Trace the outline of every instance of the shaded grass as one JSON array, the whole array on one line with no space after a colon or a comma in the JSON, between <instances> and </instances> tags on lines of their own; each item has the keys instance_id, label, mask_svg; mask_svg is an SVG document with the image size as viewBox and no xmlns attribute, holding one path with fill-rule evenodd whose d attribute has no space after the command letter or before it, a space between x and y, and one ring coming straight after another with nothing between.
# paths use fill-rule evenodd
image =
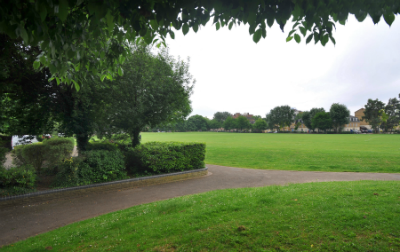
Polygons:
<instances>
[{"instance_id":1,"label":"shaded grass","mask_svg":"<svg viewBox=\"0 0 400 252\"><path fill-rule=\"evenodd\" d=\"M47 233L36 236L9 246L2 247L0 251L45 251L50 247L55 251L270 251L310 251L314 250L333 251L400 251L400 181L358 181L356 182L333 182L298 184L252 188L219 190L141 205L72 224Z\"/></svg>"},{"instance_id":2,"label":"shaded grass","mask_svg":"<svg viewBox=\"0 0 400 252\"><path fill-rule=\"evenodd\" d=\"M400 135L369 135L357 134L339 135L295 134L252 134L204 132L188 132L186 133L141 133L143 142L152 141L180 141L205 142L207 146L206 163L227 166L247 168L265 169L311 171L356 172L385 172L396 173L400 172L399 158L400 154Z\"/></svg>"}]
</instances>

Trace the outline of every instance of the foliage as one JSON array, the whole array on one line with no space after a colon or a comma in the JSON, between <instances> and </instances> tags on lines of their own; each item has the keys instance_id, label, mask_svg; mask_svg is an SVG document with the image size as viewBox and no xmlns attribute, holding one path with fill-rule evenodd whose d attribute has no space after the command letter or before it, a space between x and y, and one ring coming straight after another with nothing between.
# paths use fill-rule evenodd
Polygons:
<instances>
[{"instance_id":1,"label":"foliage","mask_svg":"<svg viewBox=\"0 0 400 252\"><path fill-rule=\"evenodd\" d=\"M213 129L218 129L222 127L223 122L219 121L215 119L211 120L208 123L208 128Z\"/></svg>"},{"instance_id":2,"label":"foliage","mask_svg":"<svg viewBox=\"0 0 400 252\"><path fill-rule=\"evenodd\" d=\"M153 55L148 47L140 44L127 59L124 65L125 69L124 75L115 80L116 85L112 85L113 89L110 95L114 101L109 118L111 125L117 130L130 134L133 147L140 143L139 134L146 126L154 126L165 123L183 120L191 111L189 98L193 89L192 77L189 72L189 63L179 60L176 61L166 50L161 50L157 55Z\"/></svg>"},{"instance_id":3,"label":"foliage","mask_svg":"<svg viewBox=\"0 0 400 252\"><path fill-rule=\"evenodd\" d=\"M223 123L228 117L232 117L232 114L228 112L224 111L226 112L216 112L213 117L213 119L221 123Z\"/></svg>"},{"instance_id":4,"label":"foliage","mask_svg":"<svg viewBox=\"0 0 400 252\"><path fill-rule=\"evenodd\" d=\"M225 130L229 130L237 128L236 120L232 117L228 116L230 117L227 117L223 124L223 126Z\"/></svg>"},{"instance_id":5,"label":"foliage","mask_svg":"<svg viewBox=\"0 0 400 252\"><path fill-rule=\"evenodd\" d=\"M85 248L96 247L97 251L113 250L130 251L134 247L144 251L302 251L399 251L400 247L398 224L400 220L398 209L400 181L342 181L334 182L276 185L261 187L217 190L138 205L125 209L71 224L3 247L4 251L14 252L25 251L41 251L50 243L54 251L72 251L79 247Z\"/></svg>"},{"instance_id":6,"label":"foliage","mask_svg":"<svg viewBox=\"0 0 400 252\"><path fill-rule=\"evenodd\" d=\"M382 121L381 118L382 111L381 110L385 108L385 104L377 99L376 100L368 99L368 101L366 105L365 106L364 115L361 120L364 120L370 124L376 133L377 131L378 133L378 128Z\"/></svg>"},{"instance_id":7,"label":"foliage","mask_svg":"<svg viewBox=\"0 0 400 252\"><path fill-rule=\"evenodd\" d=\"M400 102L399 100L395 98L390 98L392 99L389 99L388 103L385 107L384 112L387 116L387 120L381 124L381 128L382 128L386 131L391 130L392 131L394 127L398 126L400 122Z\"/></svg>"},{"instance_id":8,"label":"foliage","mask_svg":"<svg viewBox=\"0 0 400 252\"><path fill-rule=\"evenodd\" d=\"M320 112L316 114L312 120L312 126L313 128L317 128L326 132L327 129L331 129L333 125L333 122L329 112Z\"/></svg>"},{"instance_id":9,"label":"foliage","mask_svg":"<svg viewBox=\"0 0 400 252\"><path fill-rule=\"evenodd\" d=\"M190 117L189 117L187 121L186 122L186 127L188 131L206 131L209 129L209 125L207 120L208 119L200 115L194 115Z\"/></svg>"},{"instance_id":10,"label":"foliage","mask_svg":"<svg viewBox=\"0 0 400 252\"><path fill-rule=\"evenodd\" d=\"M174 142L148 142L148 143L140 145L135 148L130 148L126 154L125 153L127 169L134 173L145 174L149 174L168 173L180 171L204 168L205 164L204 162L206 149L204 143L192 143L184 142L186 143Z\"/></svg>"},{"instance_id":11,"label":"foliage","mask_svg":"<svg viewBox=\"0 0 400 252\"><path fill-rule=\"evenodd\" d=\"M42 143L35 143L33 144L23 145L19 146L13 150L16 161L17 164L32 165L39 174L45 160L45 156L46 146Z\"/></svg>"},{"instance_id":12,"label":"foliage","mask_svg":"<svg viewBox=\"0 0 400 252\"><path fill-rule=\"evenodd\" d=\"M124 162L124 158L120 151L93 150L82 153L83 157L67 159L60 168L60 171L57 175L56 182L52 185L56 187L76 185L83 185L118 180L127 178Z\"/></svg>"},{"instance_id":13,"label":"foliage","mask_svg":"<svg viewBox=\"0 0 400 252\"><path fill-rule=\"evenodd\" d=\"M312 126L312 119L311 115L309 111L304 111L301 115L301 119L307 128L311 130L313 129Z\"/></svg>"},{"instance_id":14,"label":"foliage","mask_svg":"<svg viewBox=\"0 0 400 252\"><path fill-rule=\"evenodd\" d=\"M25 165L17 167L13 167L9 169L6 169L0 166L0 196L4 196L16 194L21 194L26 193L32 191L33 188L37 179L34 167L28 164L29 165Z\"/></svg>"},{"instance_id":15,"label":"foliage","mask_svg":"<svg viewBox=\"0 0 400 252\"><path fill-rule=\"evenodd\" d=\"M290 125L294 120L295 116L294 115L294 109L287 105L283 105L285 106L278 106L270 110L270 112L266 115L266 119L268 124L269 129L277 129L278 131L282 128L286 126L290 126Z\"/></svg>"},{"instance_id":16,"label":"foliage","mask_svg":"<svg viewBox=\"0 0 400 252\"><path fill-rule=\"evenodd\" d=\"M23 39L26 45L40 45L44 52L35 63L35 67L46 66L64 83L71 84L79 88L75 75L80 74L82 80L89 72L102 78L112 78L117 73L122 74L121 65L130 49L123 45L125 41L134 42L140 36L147 44L164 42L168 34L172 38L176 37L171 26L187 35L191 27L195 33L211 19L217 30L226 26L230 29L235 25L245 24L249 25L249 32L256 43L267 35L267 26L271 27L275 22L283 30L286 23L290 18L295 22L285 41L294 39L298 44L301 40L301 35L306 38L306 43L312 41L325 45L330 39L334 44L333 31L336 27L335 23L345 24L349 14L354 14L359 21L363 21L369 14L375 24L379 22L382 16L387 24L391 25L400 9L398 1L388 0L374 1L372 5L369 0L334 0L329 5L321 0L315 2L262 0L258 1L246 1L234 0L227 2L223 0L208 1L146 0L140 2L132 1L108 0L102 2L87 0L74 1L62 0L34 1L23 0L19 1L8 1L0 7L0 34L6 34L12 38Z\"/></svg>"},{"instance_id":17,"label":"foliage","mask_svg":"<svg viewBox=\"0 0 400 252\"><path fill-rule=\"evenodd\" d=\"M3 147L0 147L0 167L2 167L4 162L6 161L6 154L8 151L8 149Z\"/></svg>"},{"instance_id":18,"label":"foliage","mask_svg":"<svg viewBox=\"0 0 400 252\"><path fill-rule=\"evenodd\" d=\"M245 129L246 131L246 129L250 129L251 128L251 124L249 120L244 116L238 116L236 119L236 125L237 129L240 129L241 131Z\"/></svg>"},{"instance_id":19,"label":"foliage","mask_svg":"<svg viewBox=\"0 0 400 252\"><path fill-rule=\"evenodd\" d=\"M349 122L350 112L345 105L337 103L335 103L331 105L330 111L329 113L332 120L332 125L336 132L339 132L343 126L344 124L348 124Z\"/></svg>"},{"instance_id":20,"label":"foliage","mask_svg":"<svg viewBox=\"0 0 400 252\"><path fill-rule=\"evenodd\" d=\"M262 131L268 128L266 127L268 126L265 120L261 119L257 119L254 124L253 127L253 129L260 131Z\"/></svg>"},{"instance_id":21,"label":"foliage","mask_svg":"<svg viewBox=\"0 0 400 252\"><path fill-rule=\"evenodd\" d=\"M43 141L44 151L44 158L47 162L49 167L58 165L66 159L70 157L74 147L74 139L72 138L63 138L55 137L50 139Z\"/></svg>"},{"instance_id":22,"label":"foliage","mask_svg":"<svg viewBox=\"0 0 400 252\"><path fill-rule=\"evenodd\" d=\"M105 143L96 142L92 142L94 143L89 143L87 147L87 151L95 151L99 150L112 151L117 151L119 149L117 145L115 144L104 142Z\"/></svg>"}]
</instances>

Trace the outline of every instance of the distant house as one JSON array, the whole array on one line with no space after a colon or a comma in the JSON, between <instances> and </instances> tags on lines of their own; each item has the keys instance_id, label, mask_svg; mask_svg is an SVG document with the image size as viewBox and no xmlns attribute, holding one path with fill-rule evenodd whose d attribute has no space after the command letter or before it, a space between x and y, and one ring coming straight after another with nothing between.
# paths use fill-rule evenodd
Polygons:
<instances>
[{"instance_id":1,"label":"distant house","mask_svg":"<svg viewBox=\"0 0 400 252\"><path fill-rule=\"evenodd\" d=\"M240 116L243 116L247 118L252 125L253 123L254 125L255 121L254 115L247 113L242 113L244 114L239 113L235 113L233 116L234 119L236 119Z\"/></svg>"},{"instance_id":2,"label":"distant house","mask_svg":"<svg viewBox=\"0 0 400 252\"><path fill-rule=\"evenodd\" d=\"M355 116L351 116L347 119L349 119L349 123L344 125L343 130L346 131L351 131L360 130L361 123L359 118Z\"/></svg>"}]
</instances>

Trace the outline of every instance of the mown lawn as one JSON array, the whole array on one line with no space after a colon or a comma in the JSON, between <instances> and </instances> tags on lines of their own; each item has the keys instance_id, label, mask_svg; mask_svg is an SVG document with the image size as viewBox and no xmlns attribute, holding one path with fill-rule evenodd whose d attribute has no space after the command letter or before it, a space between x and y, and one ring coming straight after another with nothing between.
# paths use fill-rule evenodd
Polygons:
<instances>
[{"instance_id":1,"label":"mown lawn","mask_svg":"<svg viewBox=\"0 0 400 252\"><path fill-rule=\"evenodd\" d=\"M365 135L361 134L347 135L282 134L266 134L207 132L188 133L142 133L142 141L184 141L205 142L207 146L206 163L227 166L247 168L285 170L321 171L379 172L385 172L396 173L400 172L400 135Z\"/></svg>"},{"instance_id":2,"label":"mown lawn","mask_svg":"<svg viewBox=\"0 0 400 252\"><path fill-rule=\"evenodd\" d=\"M0 248L0 251L171 251L336 251L400 251L400 181L358 181L356 182L330 182L299 184L293 184L286 186L273 186L257 188L232 189L220 190L141 205L72 224L44 234L39 235L11 245Z\"/></svg>"}]
</instances>

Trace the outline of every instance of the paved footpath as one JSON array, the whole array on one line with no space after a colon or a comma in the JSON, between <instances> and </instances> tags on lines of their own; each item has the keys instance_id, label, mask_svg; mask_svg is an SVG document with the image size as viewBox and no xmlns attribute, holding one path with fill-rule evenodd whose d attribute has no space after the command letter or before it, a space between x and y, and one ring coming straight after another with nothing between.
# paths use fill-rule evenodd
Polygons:
<instances>
[{"instance_id":1,"label":"paved footpath","mask_svg":"<svg viewBox=\"0 0 400 252\"><path fill-rule=\"evenodd\" d=\"M296 183L334 181L375 180L400 180L400 174L378 173L324 172L286 171L274 170L261 170L236 168L213 165L206 165L209 169L209 175L203 177L164 184L123 190L112 190L101 193L97 192L80 197L59 199L36 205L19 205L0 208L0 246L22 240L34 235L56 229L71 223L137 205L190 194L194 194L213 190L229 188L257 187L271 185L283 185L289 183Z\"/></svg>"}]
</instances>

